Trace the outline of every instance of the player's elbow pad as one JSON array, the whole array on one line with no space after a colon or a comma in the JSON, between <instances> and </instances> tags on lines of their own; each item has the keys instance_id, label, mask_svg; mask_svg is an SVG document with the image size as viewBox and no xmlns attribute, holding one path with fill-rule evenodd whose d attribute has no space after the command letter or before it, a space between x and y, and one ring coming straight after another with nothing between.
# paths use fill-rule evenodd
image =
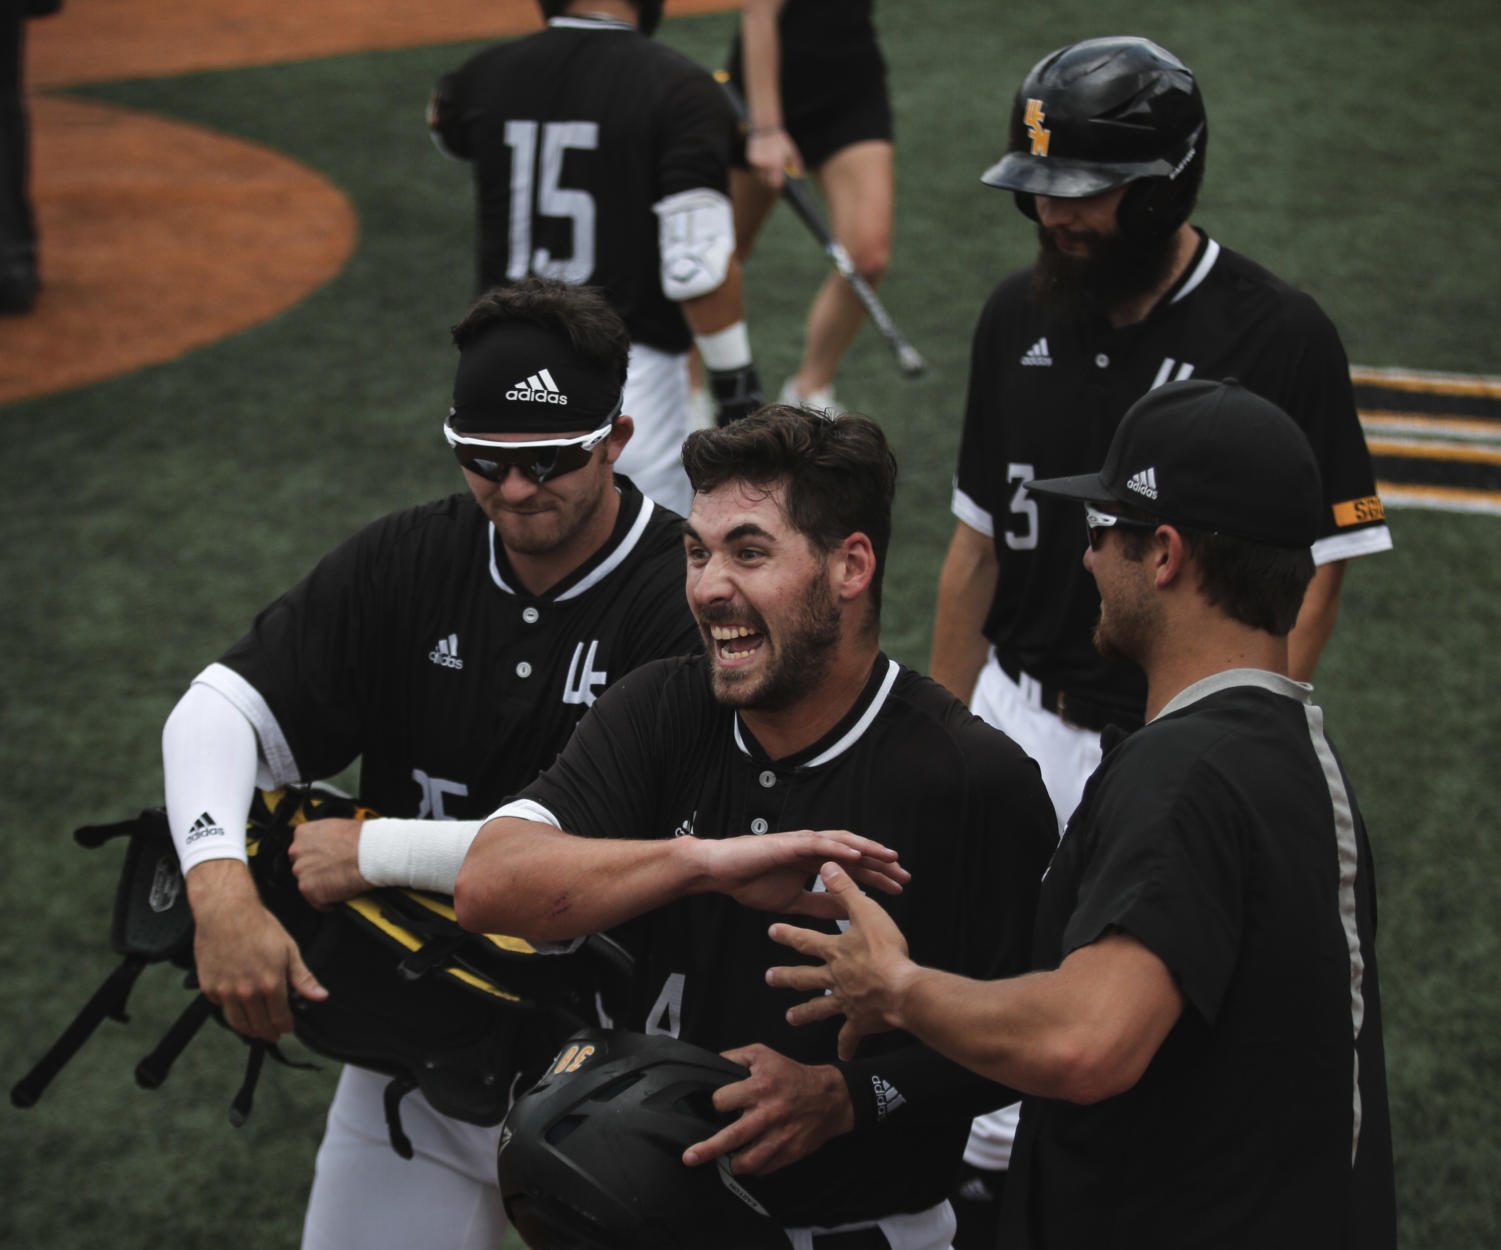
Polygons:
<instances>
[{"instance_id":1,"label":"player's elbow pad","mask_svg":"<svg viewBox=\"0 0 1501 1250\"><path fill-rule=\"evenodd\" d=\"M735 238L731 201L723 193L707 189L698 189L670 195L653 206L659 220L659 244L662 290L669 299L679 302L709 294L723 284L735 251Z\"/></svg>"}]
</instances>

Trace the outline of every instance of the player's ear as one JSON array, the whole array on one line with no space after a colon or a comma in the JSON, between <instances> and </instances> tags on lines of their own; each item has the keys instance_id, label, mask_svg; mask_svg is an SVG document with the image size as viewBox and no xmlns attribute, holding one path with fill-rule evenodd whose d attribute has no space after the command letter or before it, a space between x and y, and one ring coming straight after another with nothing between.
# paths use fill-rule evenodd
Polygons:
<instances>
[{"instance_id":1,"label":"player's ear","mask_svg":"<svg viewBox=\"0 0 1501 1250\"><path fill-rule=\"evenodd\" d=\"M612 465L616 462L634 433L634 423L630 416L622 414L615 421L605 443L606 451L606 462Z\"/></svg>"},{"instance_id":2,"label":"player's ear","mask_svg":"<svg viewBox=\"0 0 1501 1250\"><path fill-rule=\"evenodd\" d=\"M1160 588L1166 588L1179 579L1191 561L1188 549L1178 529L1170 525L1161 525L1155 532L1147 556L1154 570L1156 584Z\"/></svg>"},{"instance_id":3,"label":"player's ear","mask_svg":"<svg viewBox=\"0 0 1501 1250\"><path fill-rule=\"evenodd\" d=\"M857 599L870 584L876 570L876 559L870 539L862 532L857 532L846 537L831 556L831 573L833 588L838 599L848 602Z\"/></svg>"}]
</instances>

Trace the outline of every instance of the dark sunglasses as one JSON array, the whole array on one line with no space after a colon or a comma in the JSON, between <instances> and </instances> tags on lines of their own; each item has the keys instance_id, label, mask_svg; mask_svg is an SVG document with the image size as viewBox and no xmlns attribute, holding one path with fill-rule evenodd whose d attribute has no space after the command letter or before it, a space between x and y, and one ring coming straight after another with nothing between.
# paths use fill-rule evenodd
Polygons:
<instances>
[{"instance_id":1,"label":"dark sunglasses","mask_svg":"<svg viewBox=\"0 0 1501 1250\"><path fill-rule=\"evenodd\" d=\"M489 481L502 483L511 468L516 468L533 481L539 484L570 474L589 463L594 449L608 437L613 427L613 420L593 431L579 437L516 443L502 443L486 439L469 438L455 432L450 425L444 424L444 434L462 467Z\"/></svg>"},{"instance_id":2,"label":"dark sunglasses","mask_svg":"<svg viewBox=\"0 0 1501 1250\"><path fill-rule=\"evenodd\" d=\"M1118 514L1101 511L1089 503L1084 504L1085 521L1090 551L1098 550L1106 529L1123 528L1145 530L1156 530L1158 523L1129 517Z\"/></svg>"}]
</instances>

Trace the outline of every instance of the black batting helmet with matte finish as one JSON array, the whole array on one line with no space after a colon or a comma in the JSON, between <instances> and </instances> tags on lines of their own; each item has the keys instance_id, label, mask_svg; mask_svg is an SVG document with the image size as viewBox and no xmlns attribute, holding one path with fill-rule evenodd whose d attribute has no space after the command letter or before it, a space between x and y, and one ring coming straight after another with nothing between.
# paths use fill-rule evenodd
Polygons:
<instances>
[{"instance_id":1,"label":"black batting helmet with matte finish","mask_svg":"<svg viewBox=\"0 0 1501 1250\"><path fill-rule=\"evenodd\" d=\"M728 1167L727 1159L690 1169L681 1160L684 1149L717 1133L731 1120L712 1106L714 1090L747 1077L747 1070L710 1051L668 1036L589 1028L570 1038L541 1079L517 1099L504 1124L498 1155L498 1179L508 1218L532 1250L699 1250L709 1244L720 1250L791 1250L786 1233Z\"/></svg>"},{"instance_id":2,"label":"black batting helmet with matte finish","mask_svg":"<svg viewBox=\"0 0 1501 1250\"><path fill-rule=\"evenodd\" d=\"M1146 38L1125 36L1090 39L1052 52L1034 66L1018 90L1011 115L1008 151L981 179L988 185L1013 190L1019 210L1036 220L1035 196L1080 198L1131 184L1117 214L1122 233L1130 237L1165 237L1188 218L1202 180L1208 123L1195 76L1176 56Z\"/></svg>"},{"instance_id":3,"label":"black batting helmet with matte finish","mask_svg":"<svg viewBox=\"0 0 1501 1250\"><path fill-rule=\"evenodd\" d=\"M662 16L665 0L632 0L638 14L637 28L648 37L653 34L659 23ZM572 0L538 0L545 19L561 16Z\"/></svg>"}]
</instances>

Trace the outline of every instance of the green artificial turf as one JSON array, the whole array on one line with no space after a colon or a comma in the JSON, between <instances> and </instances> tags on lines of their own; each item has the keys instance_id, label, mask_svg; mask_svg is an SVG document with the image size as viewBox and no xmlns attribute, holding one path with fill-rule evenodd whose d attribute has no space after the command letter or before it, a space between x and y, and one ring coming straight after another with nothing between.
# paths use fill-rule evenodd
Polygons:
<instances>
[{"instance_id":1,"label":"green artificial turf","mask_svg":"<svg viewBox=\"0 0 1501 1250\"><path fill-rule=\"evenodd\" d=\"M438 432L454 359L445 334L470 296L472 211L467 171L436 154L420 123L430 82L478 45L460 45L100 86L79 94L155 111L257 141L295 156L343 188L360 214L360 245L345 272L276 319L167 364L74 392L1 407L0 507L5 599L0 621L0 819L9 853L0 896L0 1075L19 1077L113 965L106 930L120 850L79 851L69 831L160 801L159 727L184 685L325 550L368 518L460 486ZM1126 30L1159 38L1199 72L1211 118L1209 170L1197 222L1320 298L1359 364L1499 373L1494 76L1501 27L1490 4L1455 0L1415 7L1390 0L1261 0L1236 6L1066 0L1043 8L950 0L879 8L898 121L898 231L885 302L933 367L920 381L902 381L877 335L861 335L838 382L841 400L880 419L896 444L902 471L884 626L889 651L924 668L938 564L952 526L948 498L973 320L992 282L1030 256L1031 231L1005 197L977 179L1003 149L1010 93L1042 53L1077 38ZM1493 643L1500 590L1494 517L1403 511L1391 517L1398 548L1350 568L1340 624L1323 662L1318 688L1370 824L1380 886L1381 956L1403 1245L1457 1250L1497 1244L1501 1079L1496 759L1501 747L1501 657ZM331 1076L267 1068L251 1121L237 1132L225 1122L245 1048L211 1024L158 1092L135 1089L130 1073L186 999L175 973L153 967L141 978L131 1024L107 1023L33 1111L0 1110L0 1245L31 1248L294 1247ZM752 338L767 386L777 386L799 358L802 317L825 262L789 213L774 215L748 272ZM665 22L661 37L717 65L734 19L723 15Z\"/></svg>"}]
</instances>

